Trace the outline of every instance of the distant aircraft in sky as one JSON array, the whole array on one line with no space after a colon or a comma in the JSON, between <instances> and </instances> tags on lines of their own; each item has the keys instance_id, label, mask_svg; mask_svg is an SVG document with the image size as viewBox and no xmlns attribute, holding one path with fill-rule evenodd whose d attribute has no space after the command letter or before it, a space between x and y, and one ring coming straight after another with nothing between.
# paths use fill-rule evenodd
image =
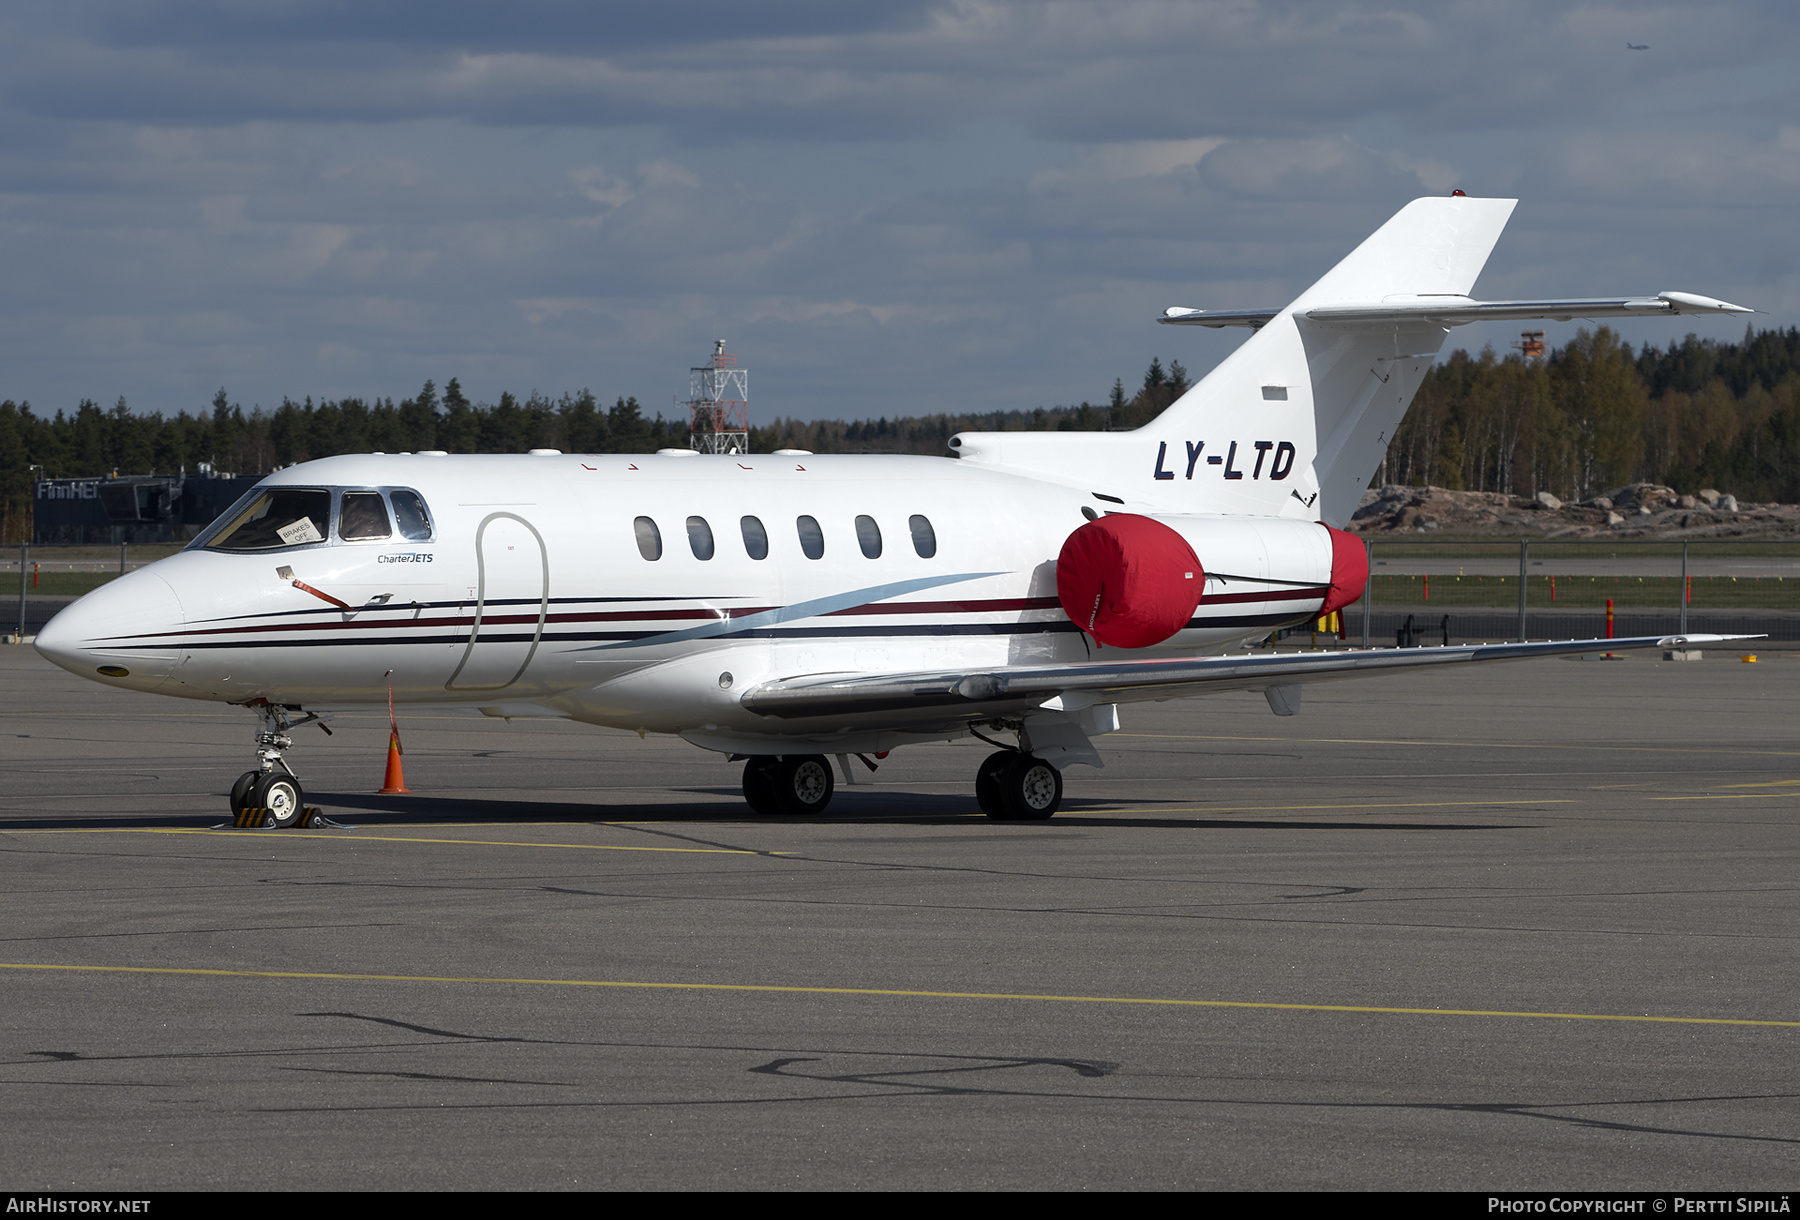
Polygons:
<instances>
[{"instance_id":1,"label":"distant aircraft in sky","mask_svg":"<svg viewBox=\"0 0 1800 1220\"><path fill-rule=\"evenodd\" d=\"M1638 51L1647 51L1649 48L1648 44L1633 44L1628 41L1626 45L1629 50Z\"/></svg>"},{"instance_id":2,"label":"distant aircraft in sky","mask_svg":"<svg viewBox=\"0 0 1800 1220\"><path fill-rule=\"evenodd\" d=\"M1251 328L1249 340L1151 422L1130 433L964 432L948 439L955 461L923 456L699 453L453 456L440 452L329 457L274 472L178 554L116 579L63 610L36 638L39 652L77 675L116 687L240 705L258 717L257 764L232 787L233 814L278 827L307 821L300 782L286 762L291 730L342 710L396 705L470 708L495 717L551 717L681 738L744 763L743 793L758 814L817 814L833 796L833 758L845 783L862 781L885 753L908 744L975 737L996 747L973 777L979 805L992 818L1035 821L1055 813L1069 764L1102 765L1093 740L1120 728L1119 704L1234 690L1260 691L1278 716L1297 712L1303 684L1423 667L1719 640L1705 636L1262 654L1229 651L1356 602L1368 582L1367 549L1345 527L1451 327L1477 321L1752 313L1696 294L1485 302L1467 296L1517 202L1458 193L1413 201L1284 309L1165 310L1163 324Z\"/></svg>"}]
</instances>

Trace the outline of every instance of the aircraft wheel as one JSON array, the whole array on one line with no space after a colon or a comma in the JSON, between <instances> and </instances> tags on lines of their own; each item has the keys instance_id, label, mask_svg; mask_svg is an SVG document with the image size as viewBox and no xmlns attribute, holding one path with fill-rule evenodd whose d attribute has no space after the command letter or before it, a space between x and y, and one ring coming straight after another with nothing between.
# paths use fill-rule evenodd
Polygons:
<instances>
[{"instance_id":1,"label":"aircraft wheel","mask_svg":"<svg viewBox=\"0 0 1800 1220\"><path fill-rule=\"evenodd\" d=\"M775 801L783 813L794 815L813 815L823 812L831 800L834 788L834 779L829 762L824 756L814 755L784 755L769 772Z\"/></svg>"},{"instance_id":2,"label":"aircraft wheel","mask_svg":"<svg viewBox=\"0 0 1800 1220\"><path fill-rule=\"evenodd\" d=\"M251 789L249 806L266 808L270 815L269 826L281 828L294 826L300 819L304 810L302 790L298 780L289 775L272 772L261 776Z\"/></svg>"},{"instance_id":3,"label":"aircraft wheel","mask_svg":"<svg viewBox=\"0 0 1800 1220\"><path fill-rule=\"evenodd\" d=\"M778 761L774 756L753 756L746 761L743 774L743 791L745 799L753 813L762 816L776 816L783 812L775 797L775 791L771 773Z\"/></svg>"},{"instance_id":4,"label":"aircraft wheel","mask_svg":"<svg viewBox=\"0 0 1800 1220\"><path fill-rule=\"evenodd\" d=\"M1016 750L1000 750L990 755L979 766L975 782L975 794L981 811L990 818L998 820L1010 820L1012 815L1008 810L1002 796L1001 777L1005 771L1020 756Z\"/></svg>"},{"instance_id":5,"label":"aircraft wheel","mask_svg":"<svg viewBox=\"0 0 1800 1220\"><path fill-rule=\"evenodd\" d=\"M998 778L1002 799L1010 818L1016 820L1044 820L1050 818L1059 806L1063 790L1060 772L1048 763L1033 756L1018 753L1012 763Z\"/></svg>"},{"instance_id":6,"label":"aircraft wheel","mask_svg":"<svg viewBox=\"0 0 1800 1220\"><path fill-rule=\"evenodd\" d=\"M244 773L234 782L230 792L229 807L234 817L241 815L250 804L250 792L261 777L261 772L252 770Z\"/></svg>"}]
</instances>

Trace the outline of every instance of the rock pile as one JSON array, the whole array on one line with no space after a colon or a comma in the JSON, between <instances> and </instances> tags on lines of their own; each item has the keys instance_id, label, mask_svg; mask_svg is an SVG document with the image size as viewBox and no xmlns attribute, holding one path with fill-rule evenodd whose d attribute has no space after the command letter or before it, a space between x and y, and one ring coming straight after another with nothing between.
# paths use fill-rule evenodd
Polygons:
<instances>
[{"instance_id":1,"label":"rock pile","mask_svg":"<svg viewBox=\"0 0 1800 1220\"><path fill-rule=\"evenodd\" d=\"M1629 538L1800 538L1800 505L1740 504L1735 497L1708 488L1690 496L1653 483L1635 483L1587 501L1567 503L1544 491L1530 498L1499 493L1454 491L1435 487L1414 488L1389 485L1365 492L1348 528L1359 533L1425 533L1437 531L1459 535L1502 535L1512 537L1579 538L1594 536Z\"/></svg>"}]
</instances>

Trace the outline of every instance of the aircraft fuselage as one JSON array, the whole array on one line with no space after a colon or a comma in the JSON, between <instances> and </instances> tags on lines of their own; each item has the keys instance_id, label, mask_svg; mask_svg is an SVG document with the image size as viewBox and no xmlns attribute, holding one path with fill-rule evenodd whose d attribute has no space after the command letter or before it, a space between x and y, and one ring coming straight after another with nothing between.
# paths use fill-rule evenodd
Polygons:
<instances>
[{"instance_id":1,"label":"aircraft fuselage","mask_svg":"<svg viewBox=\"0 0 1800 1220\"><path fill-rule=\"evenodd\" d=\"M385 703L390 683L397 703L479 706L501 714L555 714L598 725L665 733L843 732L851 723L774 725L738 705L742 693L765 681L828 673L916 672L1215 650L1316 613L1330 567L1320 527L1219 518L1196 548L1208 572L1205 594L1191 624L1156 649L1100 650L1058 604L1053 563L1066 536L1097 513L1129 507L1082 490L950 460L920 457L599 455L445 456L413 454L332 458L285 469L260 486L330 492L332 519L316 540L236 551L199 544L107 586L63 614L38 645L68 669L121 686L190 698L323 709ZM348 539L349 493L387 493L385 537ZM394 491L416 492L429 511L428 537L402 537ZM1282 526L1321 541L1271 549L1263 535ZM1232 583L1233 576L1286 578L1279 586ZM902 733L908 726L887 714L879 722Z\"/></svg>"}]
</instances>

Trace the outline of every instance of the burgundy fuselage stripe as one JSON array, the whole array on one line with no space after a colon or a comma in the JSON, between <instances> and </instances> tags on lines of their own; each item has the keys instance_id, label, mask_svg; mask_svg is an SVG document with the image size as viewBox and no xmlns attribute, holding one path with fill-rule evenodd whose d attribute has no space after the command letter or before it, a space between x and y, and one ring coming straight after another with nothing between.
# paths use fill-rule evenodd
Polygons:
<instances>
[{"instance_id":1,"label":"burgundy fuselage stripe","mask_svg":"<svg viewBox=\"0 0 1800 1220\"><path fill-rule=\"evenodd\" d=\"M894 602L872 603L828 613L819 617L896 614L1001 612L1007 611L1055 609L1059 607L1058 599L1051 597L1040 598L998 599L967 601L914 602Z\"/></svg>"},{"instance_id":2,"label":"burgundy fuselage stripe","mask_svg":"<svg viewBox=\"0 0 1800 1220\"><path fill-rule=\"evenodd\" d=\"M1209 595L1201 597L1199 605L1203 606L1221 604L1236 604L1269 601L1322 599L1329 589L1325 585L1307 588L1289 589L1261 592Z\"/></svg>"},{"instance_id":3,"label":"burgundy fuselage stripe","mask_svg":"<svg viewBox=\"0 0 1800 1220\"><path fill-rule=\"evenodd\" d=\"M198 637L310 631L349 631L473 627L474 615L465 616L405 619L371 617L365 620L296 622L173 631L124 638L143 641L177 637ZM873 603L820 615L825 617L1009 612L1058 609L1056 598L1017 598L958 601ZM643 622L720 619L722 612L710 609L562 613L545 616L545 625L615 622ZM1328 591L1322 587L1213 595L1201 598L1200 606L1321 598ZM483 628L537 623L537 614L486 615L481 620ZM727 620L772 611L778 606L728 607L722 613Z\"/></svg>"},{"instance_id":4,"label":"burgundy fuselage stripe","mask_svg":"<svg viewBox=\"0 0 1800 1220\"><path fill-rule=\"evenodd\" d=\"M132 637L137 639L316 630L357 630L473 626L474 615L410 619L378 618L344 621L316 621L182 630ZM559 613L546 615L545 625L606 622L737 619L782 608L774 606L746 606L720 610L706 609ZM994 599L986 601L895 603L877 603L829 613L835 615L1005 612L1011 610L1057 608L1054 598L1032 599ZM538 614L529 612L523 614L485 615L483 625L536 623Z\"/></svg>"}]
</instances>

